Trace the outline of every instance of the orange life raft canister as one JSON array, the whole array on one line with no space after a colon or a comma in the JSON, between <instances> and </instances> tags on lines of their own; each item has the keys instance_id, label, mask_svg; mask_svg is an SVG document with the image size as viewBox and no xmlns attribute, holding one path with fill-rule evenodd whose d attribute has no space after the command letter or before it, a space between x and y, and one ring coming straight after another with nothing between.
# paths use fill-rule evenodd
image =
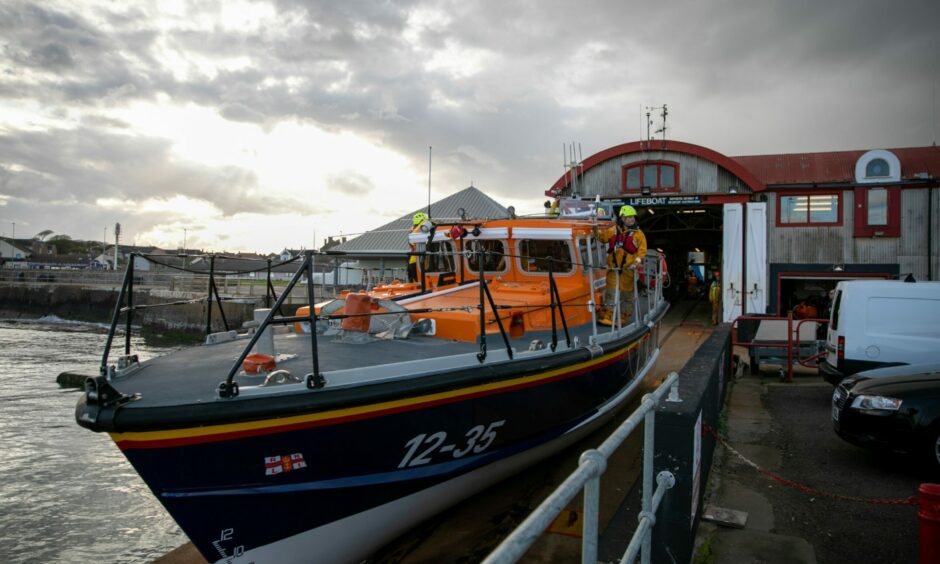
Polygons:
<instances>
[{"instance_id":1,"label":"orange life raft canister","mask_svg":"<svg viewBox=\"0 0 940 564\"><path fill-rule=\"evenodd\" d=\"M271 372L276 368L276 364L275 360L272 356L258 353L254 353L247 356L243 363L243 368L247 374L256 374L260 372Z\"/></svg>"},{"instance_id":2,"label":"orange life raft canister","mask_svg":"<svg viewBox=\"0 0 940 564\"><path fill-rule=\"evenodd\" d=\"M346 296L345 307L345 313L354 317L347 317L342 319L341 324L342 329L346 331L368 332L370 324L371 316L366 314L371 313L372 305L371 296L366 293L351 293Z\"/></svg>"}]
</instances>

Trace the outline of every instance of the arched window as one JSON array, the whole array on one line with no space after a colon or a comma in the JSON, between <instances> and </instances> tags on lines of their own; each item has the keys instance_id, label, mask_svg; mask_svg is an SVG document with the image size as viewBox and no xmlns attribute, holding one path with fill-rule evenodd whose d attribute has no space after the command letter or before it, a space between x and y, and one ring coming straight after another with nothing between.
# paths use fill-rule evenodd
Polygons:
<instances>
[{"instance_id":1,"label":"arched window","mask_svg":"<svg viewBox=\"0 0 940 564\"><path fill-rule=\"evenodd\" d=\"M875 158L868 162L866 166L865 173L865 178L886 177L890 176L890 168L887 161L882 158Z\"/></svg>"},{"instance_id":2,"label":"arched window","mask_svg":"<svg viewBox=\"0 0 940 564\"><path fill-rule=\"evenodd\" d=\"M855 181L861 184L884 184L901 180L901 164L899 158L890 151L876 148L865 153L856 160L855 167Z\"/></svg>"}]
</instances>

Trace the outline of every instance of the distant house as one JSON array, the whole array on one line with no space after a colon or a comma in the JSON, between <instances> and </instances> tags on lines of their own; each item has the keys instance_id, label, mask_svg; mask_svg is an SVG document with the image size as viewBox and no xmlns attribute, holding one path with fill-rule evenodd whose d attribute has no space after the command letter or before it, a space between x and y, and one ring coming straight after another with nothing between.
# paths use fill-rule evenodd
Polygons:
<instances>
[{"instance_id":1,"label":"distant house","mask_svg":"<svg viewBox=\"0 0 940 564\"><path fill-rule=\"evenodd\" d=\"M240 253L233 255L215 255L214 262L211 255L196 257L189 262L187 268L202 274L209 274L210 270L217 276L246 279L264 279L267 275L267 270L270 264L272 280L278 280L283 281L290 280L301 265L300 260L286 263L277 255L266 257L260 255L245 253ZM316 269L322 271L327 265L323 265Z\"/></svg>"},{"instance_id":2,"label":"distant house","mask_svg":"<svg viewBox=\"0 0 940 564\"><path fill-rule=\"evenodd\" d=\"M352 257L358 258L359 268L369 272L364 278L371 280L377 279L404 278L407 261L406 253L410 250L407 238L413 227L413 217L416 212L428 212L427 206L413 211L395 220L349 240L334 246L329 250L346 253L348 257L337 257L336 262L347 261ZM497 202L475 187L471 186L429 205L431 220L438 219L456 220L460 215L460 210L463 209L467 218L500 218L508 216L508 209Z\"/></svg>"},{"instance_id":3,"label":"distant house","mask_svg":"<svg viewBox=\"0 0 940 564\"><path fill-rule=\"evenodd\" d=\"M132 253L139 255L165 256L167 261L175 266L182 264L182 260L176 258L176 254L153 246L118 245L118 262L117 269L122 270L126 268L129 258ZM113 245L106 248L104 252L93 259L94 261L104 265L108 269L114 269L115 248ZM149 271L154 269L157 265L141 257L136 257L134 264L135 270L144 271ZM194 253L200 251L190 251Z\"/></svg>"},{"instance_id":4,"label":"distant house","mask_svg":"<svg viewBox=\"0 0 940 564\"><path fill-rule=\"evenodd\" d=\"M282 262L287 261L295 257L304 253L304 249L290 249L284 248L279 254L272 257L272 259L277 260Z\"/></svg>"}]
</instances>

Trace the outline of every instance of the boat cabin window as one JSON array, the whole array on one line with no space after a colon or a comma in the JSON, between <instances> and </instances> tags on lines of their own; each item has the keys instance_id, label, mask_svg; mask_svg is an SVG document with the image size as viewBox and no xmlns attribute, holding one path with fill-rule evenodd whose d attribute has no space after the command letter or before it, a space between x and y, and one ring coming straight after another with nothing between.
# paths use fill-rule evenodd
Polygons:
<instances>
[{"instance_id":1,"label":"boat cabin window","mask_svg":"<svg viewBox=\"0 0 940 564\"><path fill-rule=\"evenodd\" d=\"M505 253L505 246L502 240L472 240L465 243L466 247L470 252L467 260L468 268L471 272L479 273L480 263L481 258L486 252L483 266L486 273L499 273L504 272L507 268Z\"/></svg>"},{"instance_id":2,"label":"boat cabin window","mask_svg":"<svg viewBox=\"0 0 940 564\"><path fill-rule=\"evenodd\" d=\"M589 258L590 249L589 244L589 240L580 236L577 240L578 247L579 261L584 271L587 272L590 266L591 262Z\"/></svg>"},{"instance_id":3,"label":"boat cabin window","mask_svg":"<svg viewBox=\"0 0 940 564\"><path fill-rule=\"evenodd\" d=\"M426 273L443 273L455 271L454 260L454 250L452 242L448 241L441 241L439 242L433 242L427 245L426 252L423 263L423 268Z\"/></svg>"},{"instance_id":4,"label":"boat cabin window","mask_svg":"<svg viewBox=\"0 0 940 564\"><path fill-rule=\"evenodd\" d=\"M605 267L607 262L608 249L608 245L604 243L598 239L593 239L596 253L594 265L596 266Z\"/></svg>"},{"instance_id":5,"label":"boat cabin window","mask_svg":"<svg viewBox=\"0 0 940 564\"><path fill-rule=\"evenodd\" d=\"M522 271L532 273L548 272L549 256L553 259L552 269L554 273L566 273L574 271L574 265L568 240L533 240L525 239L518 242L518 253Z\"/></svg>"},{"instance_id":6,"label":"boat cabin window","mask_svg":"<svg viewBox=\"0 0 940 564\"><path fill-rule=\"evenodd\" d=\"M599 241L591 237L578 237L578 250L583 272L589 273L592 265L596 269L605 267L605 258L603 252L603 248ZM594 257L590 257L593 252Z\"/></svg>"}]
</instances>

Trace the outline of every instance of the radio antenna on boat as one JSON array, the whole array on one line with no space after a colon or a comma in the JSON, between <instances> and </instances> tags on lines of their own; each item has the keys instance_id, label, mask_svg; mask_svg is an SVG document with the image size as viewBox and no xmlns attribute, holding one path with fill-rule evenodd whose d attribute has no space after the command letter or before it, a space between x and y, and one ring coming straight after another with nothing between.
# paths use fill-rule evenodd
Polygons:
<instances>
[{"instance_id":1,"label":"radio antenna on boat","mask_svg":"<svg viewBox=\"0 0 940 564\"><path fill-rule=\"evenodd\" d=\"M432 146L429 146L429 162L428 185L428 208L427 213L429 220L431 217L431 177L432 155Z\"/></svg>"},{"instance_id":2,"label":"radio antenna on boat","mask_svg":"<svg viewBox=\"0 0 940 564\"><path fill-rule=\"evenodd\" d=\"M570 146L563 144L564 164L564 168L570 172L570 178L571 196L578 196L578 176L583 166L582 159L578 158L581 150L580 143L576 145L573 141Z\"/></svg>"}]
</instances>

